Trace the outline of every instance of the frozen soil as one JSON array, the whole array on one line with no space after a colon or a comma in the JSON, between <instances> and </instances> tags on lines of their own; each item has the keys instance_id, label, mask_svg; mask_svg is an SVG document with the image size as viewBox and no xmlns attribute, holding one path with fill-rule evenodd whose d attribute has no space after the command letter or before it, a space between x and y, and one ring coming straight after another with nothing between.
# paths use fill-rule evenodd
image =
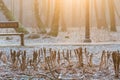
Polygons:
<instances>
[{"instance_id":1,"label":"frozen soil","mask_svg":"<svg viewBox=\"0 0 120 80\"><path fill-rule=\"evenodd\" d=\"M25 44L27 45L35 43L34 44L36 45L42 43L83 43L83 42L85 38L85 34L84 36L85 30L84 28L69 28L67 32L62 32L60 31L58 36L56 37L49 36L45 34L44 35L38 34L36 34L40 36L41 37L34 39L29 38L29 37L32 33L25 35ZM120 28L118 25L117 30L117 32L110 32L109 30L105 29L98 29L94 27L91 30L91 35L90 37L93 43L108 42L120 42ZM1 45L8 44L8 45L11 44L9 45L14 44L18 44L20 43L20 39L19 36L15 36L9 37L11 39L6 39L6 35L5 37L1 36L0 37L0 43ZM15 32L14 30L10 29L1 29L1 31L0 29L1 33L8 32L6 33L11 33Z\"/></svg>"},{"instance_id":2,"label":"frozen soil","mask_svg":"<svg viewBox=\"0 0 120 80\"><path fill-rule=\"evenodd\" d=\"M103 49L104 50L108 51L106 50L113 51L120 50L120 46L119 44L113 45L109 44L111 45L100 45L80 46L69 46L71 45L63 46L45 46L23 47L0 47L0 51L3 51L5 55L6 54L8 59L7 62L8 63L3 63L1 59L0 62L0 80L51 80L49 79L48 79L44 76L40 74L45 74L49 76L51 76L51 74L46 72L49 72L45 70L40 67L40 65L38 65L38 70L33 70L33 68L29 66L28 66L26 70L24 71L23 72L18 69L16 70L12 70L11 65L11 63L9 59L10 55L10 49L16 50L26 50L27 52L27 57L32 57L32 54L34 50L39 50L39 49L44 47L48 50L50 48L54 49L55 50L60 50L60 51L69 49L72 50L72 54L72 58L70 59L72 67L71 68L67 61L63 60L61 60L61 65L57 65L55 69L59 71L60 73L57 75L63 80L95 80L120 80L114 78L114 69L112 61L112 59L110 59L111 61L108 69L99 70L99 66L100 60L102 53ZM93 67L86 67L86 60L84 55L84 68L81 68L77 68L77 60L74 55L74 51L73 50L79 48L79 47L86 48L87 48L87 51L91 54L93 54ZM84 69L84 73L83 70L83 69ZM49 53L48 54L49 56ZM42 57L41 58L42 60Z\"/></svg>"},{"instance_id":3,"label":"frozen soil","mask_svg":"<svg viewBox=\"0 0 120 80\"><path fill-rule=\"evenodd\" d=\"M24 72L20 71L19 69L15 70L12 70L11 65L11 61L9 60L10 56L10 49L17 50L26 50L27 52L27 57L32 57L33 50L37 50L41 48L46 47L47 49L51 48L55 50L65 50L69 49L72 50L72 58L70 59L72 66L71 68L66 60L61 60L61 65L57 65L56 68L60 73L57 75L63 80L69 80L74 78L74 80L118 80L114 78L114 69L112 61L112 59L110 59L111 63L110 61L109 67L108 69L104 69L99 71L99 67L100 60L102 53L103 50L114 51L120 50L120 44L117 44L118 43L120 42L120 29L118 26L117 32L111 32L106 30L100 29L102 30L98 30L95 28L91 29L91 36L92 42L89 46L86 42L86 44L81 43L84 41L84 28L77 29L79 28L74 29L70 29L66 32L60 32L58 36L59 37L53 37L46 35L41 35L40 33L40 38L34 39L28 38L28 37L30 34L25 35L25 46L21 47L22 46L15 46L20 44L20 40L18 36L15 36L9 37L9 40L5 37L0 36L0 42L1 48L0 46L0 51L3 51L4 53L7 57L7 63L3 63L1 59L0 60L0 80L48 80L43 74L50 76L51 76L51 74L46 72L49 72L43 69L42 69L40 65L39 64L38 69L37 71L33 70L33 68L29 66L28 67ZM87 51L91 54L93 54L93 66L91 67L86 67L87 65L83 65L85 66L85 68L77 68L77 61L79 61L75 58L73 50L78 48L80 48L78 47L87 48ZM3 32L14 32L14 30L1 30L1 34ZM84 63L86 62L86 58L84 56ZM58 45L52 45L53 43L58 44L60 44ZM47 44L49 43L49 45L44 45L44 43ZM111 44L115 42L116 44ZM69 44L69 45L64 45L65 44ZM71 45L72 43L75 45ZM101 43L102 41L102 44L98 44ZM79 45L80 42L81 45ZM65 43L63 44L61 43ZM75 44L73 43L77 43ZM84 72L82 71L84 70ZM77 44L78 43L78 46ZM107 43L109 44L106 44Z\"/></svg>"}]
</instances>

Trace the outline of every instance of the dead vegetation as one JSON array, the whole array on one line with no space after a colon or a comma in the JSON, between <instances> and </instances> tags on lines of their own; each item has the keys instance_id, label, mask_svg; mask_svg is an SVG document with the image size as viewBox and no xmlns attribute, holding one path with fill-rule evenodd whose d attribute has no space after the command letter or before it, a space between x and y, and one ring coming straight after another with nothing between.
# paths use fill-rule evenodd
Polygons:
<instances>
[{"instance_id":1,"label":"dead vegetation","mask_svg":"<svg viewBox=\"0 0 120 80\"><path fill-rule=\"evenodd\" d=\"M86 49L80 48L72 50L53 50L52 48L46 49L47 48L42 48L38 50L34 50L32 53L32 57L27 56L30 54L25 50L10 50L10 56L7 56L8 53L6 53L2 51L0 51L0 59L3 63L9 65L10 67L8 68L12 70L10 71L20 71L24 73L24 74L30 70L33 71L33 72L34 73L28 73L32 75L40 75L36 77L43 77L43 76L52 80L55 80L63 79L65 78L59 76L64 76L68 74L73 75L78 74L82 75L77 77L72 76L71 79L85 79L85 74L90 74L88 75L91 79L92 75L93 75L97 72L106 70L106 74L108 69L109 71L109 67L114 67L115 77L115 78L119 78L119 62L120 64L119 57L119 51L114 51L112 52L103 50L101 54L100 61L99 59L99 64L95 64L93 61L94 55L94 53L91 53L85 48ZM10 63L12 64L8 64L8 62ZM44 72L39 72L42 71Z\"/></svg>"}]
</instances>

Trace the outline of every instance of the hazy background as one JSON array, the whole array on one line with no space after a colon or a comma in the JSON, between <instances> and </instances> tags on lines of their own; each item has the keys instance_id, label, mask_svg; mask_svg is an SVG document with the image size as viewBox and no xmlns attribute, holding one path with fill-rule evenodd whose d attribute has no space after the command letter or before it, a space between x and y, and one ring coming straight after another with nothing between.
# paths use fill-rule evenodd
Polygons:
<instances>
[{"instance_id":1,"label":"hazy background","mask_svg":"<svg viewBox=\"0 0 120 80\"><path fill-rule=\"evenodd\" d=\"M82 25L84 26L85 18L84 16L85 12L85 5L84 1L86 0L64 0L64 4L63 2L62 7L64 14L64 18L67 25L67 26L71 27L69 26L73 26L72 20L74 20L74 27L76 27ZM24 1L23 6L23 25L25 25L27 27L36 26L36 24L34 16L34 8L33 4L34 6L33 0L22 0ZM19 19L19 15L20 11L19 13L20 3L19 5L20 1L19 3L20 0L3 0L7 6L12 12L14 16L15 16L18 21ZM42 1L44 0L39 0L40 10L40 15L43 22L45 23L46 18L46 14L47 10L45 5ZM91 3L90 8L91 6L90 10L91 16L90 15L91 19L89 20L91 20L91 24L92 26L96 26L96 20L94 8L93 1L95 0L90 0L90 5ZM49 24L51 23L54 11L54 0L51 0L51 6L50 15L49 13L50 19ZM107 0L105 0L106 2L106 11L107 11L106 15L107 23L109 23L109 12L108 7ZM100 10L101 0L97 0L97 5L99 16L100 17L102 12L100 12ZM4 16L1 11L0 14L0 21L6 21L5 17ZM119 0L115 0L115 5L116 5L119 12L120 12ZM116 19L117 25L120 25L120 20L116 14ZM72 5L72 1L74 1L74 7ZM74 8L74 12L73 9L73 7ZM73 16L74 13L74 18ZM14 3L14 7L13 5Z\"/></svg>"}]
</instances>

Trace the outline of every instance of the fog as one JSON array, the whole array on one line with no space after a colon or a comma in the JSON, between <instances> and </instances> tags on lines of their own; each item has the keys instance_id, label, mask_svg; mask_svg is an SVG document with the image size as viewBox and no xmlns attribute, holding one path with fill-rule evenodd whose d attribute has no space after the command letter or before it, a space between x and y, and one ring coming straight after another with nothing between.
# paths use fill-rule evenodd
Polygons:
<instances>
[{"instance_id":1,"label":"fog","mask_svg":"<svg viewBox=\"0 0 120 80\"><path fill-rule=\"evenodd\" d=\"M72 24L73 24L72 22L74 21L74 28L76 26L78 26L83 25L84 27L85 19L85 0L64 0L64 2L61 7L64 13L64 18L67 25L68 26L73 26ZM35 20L34 17L34 5L33 0L22 0L24 1L23 6L23 25L25 25L27 27L36 26ZM13 15L15 16L16 20L19 20L20 3L19 1L21 0L3 0L9 9L11 12L12 10ZM47 7L43 1L44 0L39 0L40 10L40 16L44 24L45 24L46 16L47 8L45 7ZM90 18L91 26L95 26L96 24L96 20L95 11L93 3L94 0L90 0ZM51 23L54 11L54 0L51 0L51 1L50 5L51 3L50 16L50 20L49 22ZM107 0L106 1L106 15L107 23L109 23L109 11L108 7ZM97 0L97 7L99 16L101 19L101 14L100 10L101 0ZM115 5L117 9L117 12L118 10L120 14L120 9L119 2L120 2L119 0L115 0ZM3 14L2 13L1 11L0 14L0 21L4 21L6 20ZM117 26L118 25L120 24L120 20L118 16L116 15ZM74 6L74 7L72 6L73 4ZM73 15L74 13L74 17ZM73 1L75 2L72 2Z\"/></svg>"}]
</instances>

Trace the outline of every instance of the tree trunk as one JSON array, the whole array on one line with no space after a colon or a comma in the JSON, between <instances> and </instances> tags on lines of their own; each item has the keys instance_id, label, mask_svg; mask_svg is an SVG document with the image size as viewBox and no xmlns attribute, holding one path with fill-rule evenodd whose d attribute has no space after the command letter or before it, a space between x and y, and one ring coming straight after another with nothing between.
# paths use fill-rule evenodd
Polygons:
<instances>
[{"instance_id":1,"label":"tree trunk","mask_svg":"<svg viewBox=\"0 0 120 80\"><path fill-rule=\"evenodd\" d=\"M115 7L114 2L113 0L108 0L109 11L110 17L110 30L114 32L118 31L116 29L116 25L115 14L114 5Z\"/></svg>"},{"instance_id":2,"label":"tree trunk","mask_svg":"<svg viewBox=\"0 0 120 80\"><path fill-rule=\"evenodd\" d=\"M63 11L61 14L61 31L66 32L67 30L66 24L64 18Z\"/></svg>"},{"instance_id":3,"label":"tree trunk","mask_svg":"<svg viewBox=\"0 0 120 80\"><path fill-rule=\"evenodd\" d=\"M85 19L85 39L87 39L83 42L91 42L90 37L90 4L89 6L90 3L89 2L91 1L87 0L86 0L86 4L85 17L86 21Z\"/></svg>"},{"instance_id":4,"label":"tree trunk","mask_svg":"<svg viewBox=\"0 0 120 80\"><path fill-rule=\"evenodd\" d=\"M38 0L34 0L34 13L37 25L39 29L40 33L44 34L45 32L46 34L45 26L40 18L39 11L39 4Z\"/></svg>"},{"instance_id":5,"label":"tree trunk","mask_svg":"<svg viewBox=\"0 0 120 80\"><path fill-rule=\"evenodd\" d=\"M72 27L75 27L76 25L76 0L72 0Z\"/></svg>"},{"instance_id":6,"label":"tree trunk","mask_svg":"<svg viewBox=\"0 0 120 80\"><path fill-rule=\"evenodd\" d=\"M49 35L56 37L58 34L59 29L59 25L60 11L60 0L55 0L55 6L53 19L52 24L51 30Z\"/></svg>"},{"instance_id":7,"label":"tree trunk","mask_svg":"<svg viewBox=\"0 0 120 80\"><path fill-rule=\"evenodd\" d=\"M23 0L19 0L20 2L20 6L19 15L19 19L22 24L23 20L22 22L23 19L22 16L23 18Z\"/></svg>"},{"instance_id":8,"label":"tree trunk","mask_svg":"<svg viewBox=\"0 0 120 80\"><path fill-rule=\"evenodd\" d=\"M98 13L97 4L96 0L94 0L94 5L96 18L97 24L97 28L99 28L100 30L101 26L100 19Z\"/></svg>"},{"instance_id":9,"label":"tree trunk","mask_svg":"<svg viewBox=\"0 0 120 80\"><path fill-rule=\"evenodd\" d=\"M47 8L48 4L47 0L41 0L42 2L42 12L45 17L44 16L45 27L49 26L47 24L47 18L48 20L47 15L48 15ZM41 11L40 10L40 12L41 12Z\"/></svg>"},{"instance_id":10,"label":"tree trunk","mask_svg":"<svg viewBox=\"0 0 120 80\"><path fill-rule=\"evenodd\" d=\"M64 10L63 6L62 8L64 1L61 0L60 8L61 16L61 31L66 32L67 30L67 29L64 17L64 12L63 8Z\"/></svg>"},{"instance_id":11,"label":"tree trunk","mask_svg":"<svg viewBox=\"0 0 120 80\"><path fill-rule=\"evenodd\" d=\"M106 4L105 0L102 0L101 7L102 20L102 25L105 29L107 27L106 14L105 10L106 12Z\"/></svg>"},{"instance_id":12,"label":"tree trunk","mask_svg":"<svg viewBox=\"0 0 120 80\"><path fill-rule=\"evenodd\" d=\"M47 0L49 1L46 3L48 3L47 7L47 11L46 24L48 28L49 26L50 14L50 10L51 6L50 8L51 0Z\"/></svg>"},{"instance_id":13,"label":"tree trunk","mask_svg":"<svg viewBox=\"0 0 120 80\"><path fill-rule=\"evenodd\" d=\"M80 8L79 6L80 10L79 9L80 13L80 17L79 26L82 27L82 18L81 20L82 16L81 18L82 12L81 7L82 3L81 2L83 1L80 0Z\"/></svg>"},{"instance_id":14,"label":"tree trunk","mask_svg":"<svg viewBox=\"0 0 120 80\"><path fill-rule=\"evenodd\" d=\"M13 15L12 13L7 7L3 1L4 0L0 0L0 4L1 10L5 16L8 21L16 21L16 20ZM16 32L28 33L28 31L20 24L19 28L14 30L16 30Z\"/></svg>"}]
</instances>

